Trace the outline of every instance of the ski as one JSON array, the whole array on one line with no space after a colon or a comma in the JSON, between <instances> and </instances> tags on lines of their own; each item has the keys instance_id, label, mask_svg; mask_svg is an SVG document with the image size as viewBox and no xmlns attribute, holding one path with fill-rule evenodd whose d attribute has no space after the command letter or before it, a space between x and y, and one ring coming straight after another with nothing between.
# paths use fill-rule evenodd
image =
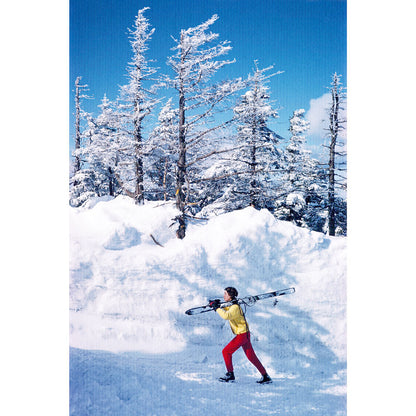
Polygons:
<instances>
[{"instance_id":1,"label":"ski","mask_svg":"<svg viewBox=\"0 0 416 416\"><path fill-rule=\"evenodd\" d=\"M275 291L252 296L247 296L243 298L237 299L238 304L242 304L251 305L255 303L260 300L268 298L280 296L290 294L296 292L294 287ZM214 309L208 304L204 306L196 307L186 310L185 314L189 315L193 315L212 311ZM230 306L234 303L232 302L221 302L220 307L222 308Z\"/></svg>"}]
</instances>

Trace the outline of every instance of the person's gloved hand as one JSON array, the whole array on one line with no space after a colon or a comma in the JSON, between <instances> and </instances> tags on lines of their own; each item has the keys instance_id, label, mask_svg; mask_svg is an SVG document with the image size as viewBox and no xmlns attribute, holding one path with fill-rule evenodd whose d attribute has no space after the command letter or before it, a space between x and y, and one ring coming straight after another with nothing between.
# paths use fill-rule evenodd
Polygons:
<instances>
[{"instance_id":1,"label":"person's gloved hand","mask_svg":"<svg viewBox=\"0 0 416 416\"><path fill-rule=\"evenodd\" d=\"M209 304L209 306L213 308L215 312L220 306L220 302L221 303L219 299L216 299L212 301Z\"/></svg>"}]
</instances>

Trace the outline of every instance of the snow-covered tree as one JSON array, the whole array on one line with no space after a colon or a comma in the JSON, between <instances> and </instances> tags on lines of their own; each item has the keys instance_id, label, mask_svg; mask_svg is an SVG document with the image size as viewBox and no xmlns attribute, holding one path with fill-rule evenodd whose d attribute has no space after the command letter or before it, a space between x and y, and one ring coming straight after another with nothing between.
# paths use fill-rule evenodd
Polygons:
<instances>
[{"instance_id":1,"label":"snow-covered tree","mask_svg":"<svg viewBox=\"0 0 416 416\"><path fill-rule=\"evenodd\" d=\"M73 155L81 161L81 167L78 171L74 173L70 180L71 191L70 194L70 204L77 207L83 204L91 198L100 196L100 185L101 181L99 172L96 172L93 167L90 166L89 161L88 149L95 130L95 122L90 114L86 114L87 123L81 131L82 144L79 148L74 150Z\"/></svg>"},{"instance_id":2,"label":"snow-covered tree","mask_svg":"<svg viewBox=\"0 0 416 416\"><path fill-rule=\"evenodd\" d=\"M105 95L99 107L102 113L95 119L89 117L89 137L82 149L83 160L87 162L89 167L94 171L99 191L99 196L107 195L114 196L122 192L117 179L120 174L118 165L119 163L120 119L111 102L110 102Z\"/></svg>"},{"instance_id":3,"label":"snow-covered tree","mask_svg":"<svg viewBox=\"0 0 416 416\"><path fill-rule=\"evenodd\" d=\"M177 218L179 225L177 232L178 238L184 238L186 231L187 214L190 204L194 203L196 192L193 188L193 175L197 170L198 164L219 151L209 143L213 133L218 132L225 123L214 124L212 117L216 111L221 110L221 106L228 97L243 86L241 79L239 80L214 83L212 79L219 69L235 61L221 58L232 49L228 41L217 42L218 34L209 32L209 28L219 17L214 14L210 19L199 25L185 30L181 30L179 39L175 39L174 54L167 60L175 76L165 81L176 90L178 101L178 156L176 178L176 204L181 213Z\"/></svg>"},{"instance_id":4,"label":"snow-covered tree","mask_svg":"<svg viewBox=\"0 0 416 416\"><path fill-rule=\"evenodd\" d=\"M289 130L291 134L288 145L286 149L287 161L287 170L288 180L293 188L300 187L305 179L305 163L308 162L310 152L306 151L305 148L306 138L304 134L309 128L309 122L304 119L305 109L295 110L290 120L290 126Z\"/></svg>"},{"instance_id":5,"label":"snow-covered tree","mask_svg":"<svg viewBox=\"0 0 416 416\"><path fill-rule=\"evenodd\" d=\"M278 117L277 110L273 108L267 83L270 78L280 72L268 73L273 67L259 69L256 62L254 73L248 77L250 88L243 96L234 108L234 118L236 122L238 131L237 138L237 150L227 157L230 164L230 168L234 174L233 183L230 194L231 199L236 201L240 207L251 205L256 208L271 208L273 196L279 186L279 178L282 153L279 148L279 142L282 138L267 127L268 120Z\"/></svg>"},{"instance_id":6,"label":"snow-covered tree","mask_svg":"<svg viewBox=\"0 0 416 416\"><path fill-rule=\"evenodd\" d=\"M120 106L120 115L123 116L126 132L121 148L124 166L130 165L132 175L134 179L133 182L134 191L133 192L128 189L128 179L119 177L119 181L122 186L124 191L129 195L134 197L136 203L144 203L144 171L143 167L144 161L144 118L149 115L158 101L155 97L155 81L152 76L156 73L156 69L151 67L146 57L148 46L155 29L150 27L149 21L144 16L144 12L150 8L146 7L138 11L134 24L133 30L129 29L130 35L130 42L133 52L133 57L128 66L128 74L129 83L121 88L120 95L124 104Z\"/></svg>"},{"instance_id":7,"label":"snow-covered tree","mask_svg":"<svg viewBox=\"0 0 416 416\"><path fill-rule=\"evenodd\" d=\"M70 205L74 207L78 207L80 206L90 199L95 197L100 196L99 191L99 186L97 186L97 180L96 175L93 169L86 167L81 169L72 176L70 180Z\"/></svg>"},{"instance_id":8,"label":"snow-covered tree","mask_svg":"<svg viewBox=\"0 0 416 416\"><path fill-rule=\"evenodd\" d=\"M85 93L88 91L88 85L82 85L81 82L82 77L76 77L75 86L75 134L74 136L75 148L73 152L74 162L72 166L72 171L70 175L70 204L73 206L79 206L89 198L96 195L94 172L84 165L82 157L82 147L84 142L88 136L90 131L88 126L85 125L85 121L89 119L90 115L82 108L82 100L92 98Z\"/></svg>"},{"instance_id":9,"label":"snow-covered tree","mask_svg":"<svg viewBox=\"0 0 416 416\"><path fill-rule=\"evenodd\" d=\"M151 133L147 144L148 154L147 173L152 183L155 188L152 192L156 199L162 197L164 201L175 198L175 174L178 157L177 153L178 149L177 143L178 137L178 111L172 107L172 99L170 98L162 108L159 115L157 124Z\"/></svg>"},{"instance_id":10,"label":"snow-covered tree","mask_svg":"<svg viewBox=\"0 0 416 416\"><path fill-rule=\"evenodd\" d=\"M88 90L88 85L82 85L80 84L82 77L76 77L75 86L75 152L81 148L81 139L82 141L81 132L81 120L85 117L85 113L82 108L82 99L87 98L91 98L84 93L84 92ZM80 156L76 154L75 156L74 169L74 173L78 172L81 168L81 161Z\"/></svg>"},{"instance_id":11,"label":"snow-covered tree","mask_svg":"<svg viewBox=\"0 0 416 416\"><path fill-rule=\"evenodd\" d=\"M324 194L325 186L324 182L322 180L322 169L317 168L314 175L314 179L309 186L306 193L305 204L302 214L300 225L301 226L317 232L324 232L327 221L326 203L326 199Z\"/></svg>"},{"instance_id":12,"label":"snow-covered tree","mask_svg":"<svg viewBox=\"0 0 416 416\"><path fill-rule=\"evenodd\" d=\"M335 73L332 78L331 86L330 88L332 100L329 112L329 132L330 142L329 149L328 184L328 234L332 236L336 235L337 223L337 207L341 206L337 202L336 187L346 188L345 177L338 172L345 170L339 164L337 167L336 158L345 158L346 154L345 150L339 150L339 133L343 128L342 124L346 122L341 118L340 113L342 106L343 99L345 98L345 93L340 81L340 76ZM342 221L338 226L346 231L346 222ZM345 212L340 218L346 219ZM342 233L339 229L337 233Z\"/></svg>"},{"instance_id":13,"label":"snow-covered tree","mask_svg":"<svg viewBox=\"0 0 416 416\"><path fill-rule=\"evenodd\" d=\"M290 121L290 126L289 130L291 135L287 146L285 150L284 172L282 176L283 185L277 196L275 214L278 219L294 222L297 225L302 225L303 217L307 208L308 195L311 184L312 185L314 176L316 173L316 161L310 158L310 152L305 149L306 138L304 134L309 129L309 122L304 119L305 109L299 109L294 111Z\"/></svg>"}]
</instances>

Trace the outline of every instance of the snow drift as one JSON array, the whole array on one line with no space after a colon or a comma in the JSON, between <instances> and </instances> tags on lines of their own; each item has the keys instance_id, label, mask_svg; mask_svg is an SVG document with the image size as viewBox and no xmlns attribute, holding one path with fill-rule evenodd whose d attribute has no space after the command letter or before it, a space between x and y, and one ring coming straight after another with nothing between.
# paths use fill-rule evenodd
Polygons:
<instances>
[{"instance_id":1,"label":"snow drift","mask_svg":"<svg viewBox=\"0 0 416 416\"><path fill-rule=\"evenodd\" d=\"M295 286L297 293L280 298L276 306L273 299L261 301L247 311L254 349L274 380L284 380L284 387L273 384L270 396L246 394L236 407L235 413L272 414L289 406L291 414L328 414L345 414L346 356L346 239L309 231L275 219L268 211L249 208L189 224L185 240L178 240L171 224L177 213L173 203L148 203L138 207L129 198L119 197L111 200L96 200L87 207L70 209L71 244L70 303L71 383L71 414L137 414L137 408L152 396L152 389L162 390L166 400L148 406L143 414L191 414L191 405L206 411L217 410L224 386L218 386L214 379L224 371L220 349L232 338L228 324L213 313L191 316L183 314L186 309L205 304L209 297L221 297L225 286L236 286L242 296ZM234 359L241 393L249 388L246 382L258 374L242 354L236 353ZM174 404L168 397L168 391L176 392ZM273 400L282 395L282 388L285 392L285 399ZM144 380L151 373L151 378L144 387ZM109 374L113 374L111 381L103 381ZM196 387L199 394L189 395ZM101 400L105 390L107 399Z\"/></svg>"}]
</instances>

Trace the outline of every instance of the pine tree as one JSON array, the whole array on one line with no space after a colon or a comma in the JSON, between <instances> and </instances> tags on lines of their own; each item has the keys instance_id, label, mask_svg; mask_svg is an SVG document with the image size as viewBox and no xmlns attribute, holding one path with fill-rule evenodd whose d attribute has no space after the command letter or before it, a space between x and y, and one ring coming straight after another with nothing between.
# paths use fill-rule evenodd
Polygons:
<instances>
[{"instance_id":1,"label":"pine tree","mask_svg":"<svg viewBox=\"0 0 416 416\"><path fill-rule=\"evenodd\" d=\"M234 118L238 127L237 141L238 149L231 157L233 170L236 175L234 179L230 195L232 199L239 201L239 206L246 206L250 205L256 208L272 208L272 199L279 185L280 166L282 153L279 147L279 142L282 138L267 127L267 123L270 119L278 117L278 113L272 106L270 99L269 87L267 85L268 79L281 72L267 74L273 67L259 69L256 62L254 73L248 78L250 89L242 97L240 101L234 108Z\"/></svg>"},{"instance_id":2,"label":"pine tree","mask_svg":"<svg viewBox=\"0 0 416 416\"><path fill-rule=\"evenodd\" d=\"M147 172L155 189L152 193L155 199L162 199L165 201L169 199L175 198L175 170L178 158L177 152L178 124L178 112L172 107L172 99L170 98L162 108L159 115L157 124L150 135L147 146L148 160L148 165Z\"/></svg>"},{"instance_id":3,"label":"pine tree","mask_svg":"<svg viewBox=\"0 0 416 416\"><path fill-rule=\"evenodd\" d=\"M118 183L117 178L119 174L118 170L119 158L119 141L120 121L118 115L114 109L112 104L105 95L99 107L102 113L95 119L89 118L90 129L89 132L89 139L85 144L81 153L84 159L95 174L97 185L99 192L99 196L107 195L116 196L121 192L121 188Z\"/></svg>"},{"instance_id":4,"label":"pine tree","mask_svg":"<svg viewBox=\"0 0 416 416\"><path fill-rule=\"evenodd\" d=\"M70 178L70 204L77 207L81 205L90 198L97 195L96 192L96 183L94 173L88 166L84 166L85 162L82 158L82 147L90 132L89 125L85 126L85 120L89 119L90 115L83 110L82 105L82 100L92 98L85 93L88 89L88 84L81 85L81 81L82 77L77 77L75 83L75 135L74 139L75 143L75 148L73 152L74 161Z\"/></svg>"},{"instance_id":5,"label":"pine tree","mask_svg":"<svg viewBox=\"0 0 416 416\"><path fill-rule=\"evenodd\" d=\"M95 128L95 122L90 114L86 114L87 123L81 131L82 145L73 152L75 158L78 158L81 162L81 168L73 174L70 184L71 185L70 200L70 205L77 207L82 205L89 200L95 197L100 197L100 180L99 175L89 163L88 151Z\"/></svg>"},{"instance_id":6,"label":"pine tree","mask_svg":"<svg viewBox=\"0 0 416 416\"><path fill-rule=\"evenodd\" d=\"M306 138L304 134L309 129L309 122L304 119L305 109L299 109L294 111L290 121L290 129L291 136L285 151L284 173L282 177L283 185L277 197L275 214L278 219L292 222L297 225L302 225L304 216L307 206L309 188L314 176L316 167L315 161L310 158L310 153L305 148Z\"/></svg>"},{"instance_id":7,"label":"pine tree","mask_svg":"<svg viewBox=\"0 0 416 416\"><path fill-rule=\"evenodd\" d=\"M123 160L124 165L130 164L134 179L133 192L128 189L127 179L123 180L119 175L118 179L120 184L127 195L134 197L136 204L144 204L144 159L145 155L144 150L144 118L149 115L158 101L154 96L156 87L156 83L153 77L157 70L149 66L149 62L146 57L148 46L155 29L150 27L148 20L144 16L144 12L150 8L146 7L138 11L133 30L129 29L130 35L130 42L133 52L133 57L128 67L128 73L129 83L121 88L121 99L125 104L120 106L120 115L124 120L126 133L121 147L124 153Z\"/></svg>"},{"instance_id":8,"label":"pine tree","mask_svg":"<svg viewBox=\"0 0 416 416\"><path fill-rule=\"evenodd\" d=\"M185 30L181 30L179 39L174 39L176 45L173 49L176 53L167 60L174 73L174 78L166 78L166 83L176 89L178 100L178 157L176 175L176 205L181 214L177 217L179 225L177 236L181 239L185 237L188 212L197 192L193 187L194 176L200 162L219 152L208 143L213 134L223 127L224 123L215 124L209 121L212 116L230 95L244 86L241 80L213 83L212 79L218 70L235 61L219 59L230 51L231 47L227 41L217 43L211 46L217 39L219 35L208 31L211 25L219 18L214 14L210 19L199 25Z\"/></svg>"}]
</instances>

